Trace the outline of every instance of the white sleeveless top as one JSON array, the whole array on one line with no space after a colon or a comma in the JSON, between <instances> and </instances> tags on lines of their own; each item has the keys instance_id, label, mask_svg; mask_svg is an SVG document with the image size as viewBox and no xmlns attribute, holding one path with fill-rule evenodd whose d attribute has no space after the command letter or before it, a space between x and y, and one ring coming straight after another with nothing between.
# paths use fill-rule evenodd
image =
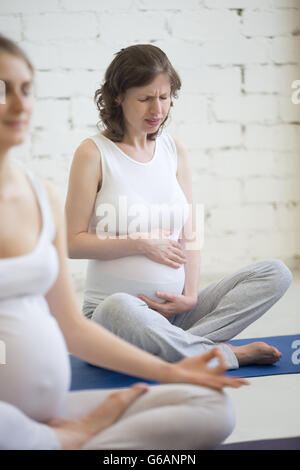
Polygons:
<instances>
[{"instance_id":1,"label":"white sleeveless top","mask_svg":"<svg viewBox=\"0 0 300 470\"><path fill-rule=\"evenodd\" d=\"M171 230L170 238L177 240L188 215L189 207L185 196L177 180L177 160L176 147L172 138L164 132L156 138L154 155L150 161L145 163L138 162L125 153L112 141L99 133L91 138L100 150L102 167L102 185L96 197L94 207L89 226L89 233L96 233L101 238L106 236L121 235L125 237L132 232L148 232L155 229L162 228ZM155 296L155 290L181 294L184 287L185 273L183 264L177 269L153 261L143 255L133 255L110 260L91 259L88 263L84 295L83 313L90 318L95 307L108 296L117 292L124 292L135 296L143 294L157 301L162 301Z\"/></svg>"},{"instance_id":2,"label":"white sleeveless top","mask_svg":"<svg viewBox=\"0 0 300 470\"><path fill-rule=\"evenodd\" d=\"M0 358L0 400L14 405L30 417L38 421L46 421L59 415L62 411L64 401L70 385L70 368L68 354L64 338L55 318L51 315L45 295L53 285L57 277L58 271L58 259L57 252L52 242L55 235L55 228L46 192L42 182L28 170L27 175L36 195L41 211L43 223L39 238L34 250L27 254L14 257L0 259L0 336L2 352L5 351L5 358Z\"/></svg>"}]
</instances>

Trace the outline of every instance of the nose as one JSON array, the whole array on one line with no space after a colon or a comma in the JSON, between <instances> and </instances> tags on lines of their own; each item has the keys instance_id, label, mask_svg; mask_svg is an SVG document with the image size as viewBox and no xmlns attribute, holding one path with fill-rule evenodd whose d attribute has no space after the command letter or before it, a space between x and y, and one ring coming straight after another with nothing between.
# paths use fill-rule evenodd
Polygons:
<instances>
[{"instance_id":1,"label":"nose","mask_svg":"<svg viewBox=\"0 0 300 470\"><path fill-rule=\"evenodd\" d=\"M160 99L155 99L151 104L151 114L154 116L160 115L161 113L162 108L161 104Z\"/></svg>"},{"instance_id":2,"label":"nose","mask_svg":"<svg viewBox=\"0 0 300 470\"><path fill-rule=\"evenodd\" d=\"M18 112L19 113L25 110L26 108L26 103L24 98L18 93L14 93L12 97L11 98L11 108L12 108L14 112Z\"/></svg>"}]
</instances>

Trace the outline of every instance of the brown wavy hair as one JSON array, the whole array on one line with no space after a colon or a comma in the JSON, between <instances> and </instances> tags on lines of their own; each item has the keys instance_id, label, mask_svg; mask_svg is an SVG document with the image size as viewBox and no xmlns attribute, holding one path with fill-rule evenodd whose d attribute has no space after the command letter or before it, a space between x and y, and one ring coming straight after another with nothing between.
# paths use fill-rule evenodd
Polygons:
<instances>
[{"instance_id":1,"label":"brown wavy hair","mask_svg":"<svg viewBox=\"0 0 300 470\"><path fill-rule=\"evenodd\" d=\"M11 40L0 34L0 53L6 52L16 57L20 58L26 63L32 74L34 73L34 68L32 64L25 53L16 43Z\"/></svg>"},{"instance_id":2,"label":"brown wavy hair","mask_svg":"<svg viewBox=\"0 0 300 470\"><path fill-rule=\"evenodd\" d=\"M122 142L124 134L124 125L122 108L117 102L117 98L123 95L129 88L143 86L147 85L161 73L165 73L169 76L171 91L171 106L173 106L172 98L177 98L177 93L181 87L181 81L179 76L173 67L165 53L158 47L148 44L130 46L117 52L113 60L106 70L103 85L95 91L94 99L99 112L100 120L104 127L105 135L114 142ZM168 115L156 132L147 135L147 139L154 140L165 124L168 118Z\"/></svg>"}]
</instances>

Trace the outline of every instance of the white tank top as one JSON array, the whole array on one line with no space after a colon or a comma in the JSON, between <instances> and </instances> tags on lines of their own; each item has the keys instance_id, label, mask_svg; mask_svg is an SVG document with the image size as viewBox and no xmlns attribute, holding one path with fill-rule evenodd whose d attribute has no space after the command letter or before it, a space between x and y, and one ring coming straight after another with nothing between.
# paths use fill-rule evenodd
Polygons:
<instances>
[{"instance_id":1,"label":"white tank top","mask_svg":"<svg viewBox=\"0 0 300 470\"><path fill-rule=\"evenodd\" d=\"M55 228L46 192L41 181L31 172L26 171L37 198L42 216L42 229L36 246L30 253L19 256L0 259L0 339L5 352L5 364L0 364L0 400L10 403L18 408L31 418L43 422L60 415L63 409L64 403L70 384L70 368L68 354L64 338L60 329L48 306L45 295L53 285L57 277L58 271L58 259L56 250L52 242L55 235Z\"/></svg>"},{"instance_id":2,"label":"white tank top","mask_svg":"<svg viewBox=\"0 0 300 470\"><path fill-rule=\"evenodd\" d=\"M101 237L105 235L127 235L133 232L145 232L159 228L170 229L171 233L170 238L177 240L188 215L189 207L185 196L177 180L177 156L175 143L168 134L163 133L156 138L154 155L150 161L145 163L139 162L130 157L125 153L112 141L99 133L91 138L100 150L102 167L102 185L96 197L88 231ZM184 287L185 273L183 264L177 269L168 266L151 260L143 255L132 255L116 259L108 260L93 259L88 262L84 296L83 312L90 317L94 308L108 296L117 292L124 292L135 296L143 294L157 301L162 301L155 296L155 290L161 290L165 292L181 294Z\"/></svg>"}]
</instances>

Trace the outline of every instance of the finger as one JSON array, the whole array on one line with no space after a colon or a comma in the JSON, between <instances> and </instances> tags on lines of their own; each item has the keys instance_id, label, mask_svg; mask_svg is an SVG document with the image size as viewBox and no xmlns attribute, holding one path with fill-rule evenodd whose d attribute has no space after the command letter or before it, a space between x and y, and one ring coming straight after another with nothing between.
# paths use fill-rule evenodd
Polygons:
<instances>
[{"instance_id":1,"label":"finger","mask_svg":"<svg viewBox=\"0 0 300 470\"><path fill-rule=\"evenodd\" d=\"M166 313L163 305L165 304L157 302L156 302L151 299L150 299L145 296L141 294L139 294L138 297L139 298L147 303L147 305L151 308L155 310L164 312Z\"/></svg>"},{"instance_id":2,"label":"finger","mask_svg":"<svg viewBox=\"0 0 300 470\"><path fill-rule=\"evenodd\" d=\"M160 298L164 299L168 301L175 301L177 296L175 294L165 293L167 292L156 291L156 296Z\"/></svg>"},{"instance_id":3,"label":"finger","mask_svg":"<svg viewBox=\"0 0 300 470\"><path fill-rule=\"evenodd\" d=\"M161 257L161 264L166 264L166 265L171 267L177 269L181 267L181 264L176 263L176 262L171 260L167 255Z\"/></svg>"},{"instance_id":4,"label":"finger","mask_svg":"<svg viewBox=\"0 0 300 470\"><path fill-rule=\"evenodd\" d=\"M215 374L223 374L228 368L225 359L224 355L221 350L217 347L216 350L216 354L215 354L218 359L218 364L213 370Z\"/></svg>"},{"instance_id":5,"label":"finger","mask_svg":"<svg viewBox=\"0 0 300 470\"><path fill-rule=\"evenodd\" d=\"M169 246L169 250L173 252L175 254L181 258L186 259L186 257L185 253L182 248L178 248L178 247L171 246L170 248Z\"/></svg>"},{"instance_id":6,"label":"finger","mask_svg":"<svg viewBox=\"0 0 300 470\"><path fill-rule=\"evenodd\" d=\"M170 242L171 246L172 246L178 249L182 252L183 251L182 246L180 243L174 240L170 240Z\"/></svg>"},{"instance_id":7,"label":"finger","mask_svg":"<svg viewBox=\"0 0 300 470\"><path fill-rule=\"evenodd\" d=\"M223 387L228 386L232 388L238 388L244 385L250 385L250 384L247 380L240 378L235 378L227 377L223 376L222 379Z\"/></svg>"},{"instance_id":8,"label":"finger","mask_svg":"<svg viewBox=\"0 0 300 470\"><path fill-rule=\"evenodd\" d=\"M169 251L167 255L168 259L176 263L182 264L186 263L186 258L183 256L176 254L173 252Z\"/></svg>"},{"instance_id":9,"label":"finger","mask_svg":"<svg viewBox=\"0 0 300 470\"><path fill-rule=\"evenodd\" d=\"M197 382L201 385L204 385L210 388L221 390L225 387L238 388L244 385L249 385L249 382L244 379L236 378L232 378L224 376L211 376L207 374L203 374L199 381Z\"/></svg>"}]
</instances>

